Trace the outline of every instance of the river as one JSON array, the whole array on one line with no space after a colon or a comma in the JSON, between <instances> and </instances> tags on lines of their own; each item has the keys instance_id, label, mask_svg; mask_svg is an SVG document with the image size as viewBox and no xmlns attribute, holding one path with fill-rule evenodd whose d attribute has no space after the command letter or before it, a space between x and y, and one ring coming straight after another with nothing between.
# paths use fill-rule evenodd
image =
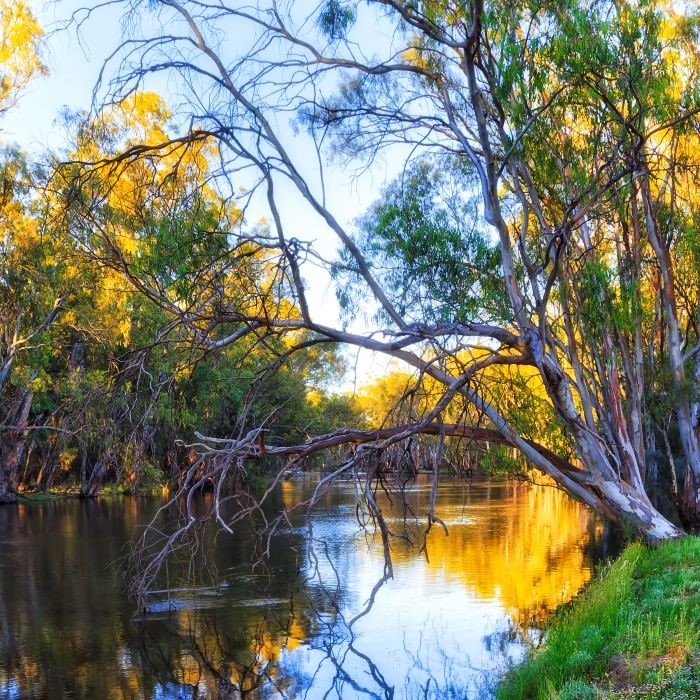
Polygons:
<instances>
[{"instance_id":1,"label":"river","mask_svg":"<svg viewBox=\"0 0 700 700\"><path fill-rule=\"evenodd\" d=\"M312 540L304 520L292 522L272 538L270 559L258 565L252 530L244 526L231 535L205 530L200 541L207 558L196 557L196 584L185 560L170 565L161 591L150 596L151 614L139 615L126 593L119 567L136 527L150 519L162 501L152 498L120 497L28 503L0 508L0 699L171 700L254 698L489 698L503 668L522 659L528 646L539 639L538 624L586 585L596 564L617 551L617 542L607 526L554 488L497 480L479 480L467 485L444 479L438 490L437 509L449 532L434 525L421 552L425 522L411 516L425 514L430 487L421 477L406 493L407 507L383 503L396 539L393 545L394 578L379 590L371 610L349 629L348 622L364 608L384 565L379 537L359 527L352 483L338 483L326 494L311 515ZM284 483L275 496L275 506L289 505L308 495L317 482L311 477Z\"/></svg>"}]
</instances>

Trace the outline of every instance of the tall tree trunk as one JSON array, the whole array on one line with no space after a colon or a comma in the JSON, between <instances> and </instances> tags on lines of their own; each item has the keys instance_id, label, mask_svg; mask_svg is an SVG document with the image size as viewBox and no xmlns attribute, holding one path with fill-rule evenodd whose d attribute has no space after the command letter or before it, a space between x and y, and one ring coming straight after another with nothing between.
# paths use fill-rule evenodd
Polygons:
<instances>
[{"instance_id":1,"label":"tall tree trunk","mask_svg":"<svg viewBox=\"0 0 700 700\"><path fill-rule=\"evenodd\" d=\"M599 512L626 524L650 543L681 537L684 533L653 507L644 488L644 445L641 415L637 414L632 422L632 438L627 424L618 373L611 347L606 348L608 391L601 408L611 429L610 441L601 435L596 421L590 421L586 381L578 371L575 348L570 348L564 363L557 354L557 346L548 321L550 297L556 278L565 292L567 283L561 274L565 267L564 239L557 241L545 224L542 229L547 245L548 262L554 270L543 284L543 294L533 288L531 297L538 300L536 317L529 314L518 280L509 229L502 214L498 180L481 85L476 76L476 55L480 49L477 41L466 46L464 68L482 154L481 159L469 146L467 137L460 139L480 178L484 207L484 218L496 229L499 238L503 279L512 311L513 323L520 331L554 409L574 442L585 476L569 470L564 472L549 460L530 448L488 403L474 394L470 397L475 406L492 420L507 441L517 447L532 463L554 479L561 487ZM471 36L477 36L480 29L480 9L476 9ZM575 384L565 366L573 368L579 403L574 398L571 385ZM587 235L583 212L575 218L583 233ZM454 111L448 97L444 96L447 115ZM637 370L641 357L635 344L634 360ZM642 374L635 378L639 385L643 382ZM639 336L634 341L641 346Z\"/></svg>"},{"instance_id":2,"label":"tall tree trunk","mask_svg":"<svg viewBox=\"0 0 700 700\"><path fill-rule=\"evenodd\" d=\"M106 458L99 456L96 462L91 469L89 478L81 484L80 495L83 498L93 498L97 496L107 467Z\"/></svg>"},{"instance_id":3,"label":"tall tree trunk","mask_svg":"<svg viewBox=\"0 0 700 700\"><path fill-rule=\"evenodd\" d=\"M568 467L551 454L547 454L535 447L516 433L494 407L466 388L465 393L492 423L506 442L518 448L533 466L549 476L564 490L590 507L596 512L624 525L651 544L657 544L665 540L683 537L685 533L654 508L643 488L638 489L625 482L603 446L604 442L600 436L594 434L581 423L569 391L561 381L556 389L559 417L564 420L576 445L577 453L584 469Z\"/></svg>"},{"instance_id":4,"label":"tall tree trunk","mask_svg":"<svg viewBox=\"0 0 700 700\"><path fill-rule=\"evenodd\" d=\"M700 464L694 470L688 461L683 491L683 514L689 523L697 526L700 522ZM694 445L700 462L700 398L696 394L689 404L689 414L687 430L687 435L683 437ZM700 392L700 352L697 352L694 359L693 368L694 387L696 392Z\"/></svg>"},{"instance_id":5,"label":"tall tree trunk","mask_svg":"<svg viewBox=\"0 0 700 700\"><path fill-rule=\"evenodd\" d=\"M18 407L14 415L12 428L3 431L0 446L0 503L16 503L19 484L19 470L28 436L27 426L34 392L30 390L24 390L21 395Z\"/></svg>"},{"instance_id":6,"label":"tall tree trunk","mask_svg":"<svg viewBox=\"0 0 700 700\"><path fill-rule=\"evenodd\" d=\"M700 445L700 351L696 350L693 362L693 386L694 390L690 406L690 432L694 436L695 445ZM697 502L700 501L700 478L697 474L693 480L693 474L689 472L686 476L686 486L684 489L684 501L694 503L696 513L700 512L700 507ZM697 312L697 318L698 328L700 328L700 301L699 302ZM697 524L700 520L700 515L693 521ZM686 489L694 489L694 491L686 494ZM700 345L700 337L696 340ZM698 296L700 300L700 291L698 290Z\"/></svg>"},{"instance_id":7,"label":"tall tree trunk","mask_svg":"<svg viewBox=\"0 0 700 700\"><path fill-rule=\"evenodd\" d=\"M61 434L57 432L50 436L48 440L45 444L45 448L41 457L41 465L36 482L36 486L44 492L48 492L53 485L54 480L60 468L60 454L62 443ZM58 424L59 428L64 426L64 419L61 419Z\"/></svg>"},{"instance_id":8,"label":"tall tree trunk","mask_svg":"<svg viewBox=\"0 0 700 700\"><path fill-rule=\"evenodd\" d=\"M692 525L700 524L700 446L693 422L687 384L678 319L673 265L668 249L657 228L655 213L646 168L640 175L640 190L647 222L648 236L660 269L668 335L669 362L673 377L675 406L680 442L686 462L686 476L681 501L681 515L686 522Z\"/></svg>"}]
</instances>

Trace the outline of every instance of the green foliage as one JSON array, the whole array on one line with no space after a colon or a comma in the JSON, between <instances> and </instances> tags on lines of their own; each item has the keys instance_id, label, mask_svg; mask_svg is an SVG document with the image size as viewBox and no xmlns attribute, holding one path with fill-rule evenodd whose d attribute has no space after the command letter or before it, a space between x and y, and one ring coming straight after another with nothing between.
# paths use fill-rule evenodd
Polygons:
<instances>
[{"instance_id":1,"label":"green foliage","mask_svg":"<svg viewBox=\"0 0 700 700\"><path fill-rule=\"evenodd\" d=\"M3 153L0 245L5 262L0 271L0 343L7 342L15 328L30 334L62 298L60 314L21 348L2 387L3 423L8 422L27 391L31 391L31 422L47 430L33 430L22 471L25 488L48 488L77 483L84 494L93 495L102 483L112 482L117 489L148 493L192 464L193 451L175 446L176 441L194 442L195 431L221 438L261 425L268 430L268 441L303 440L316 429L332 430L340 420L352 423L353 407L343 396L325 397L324 386L338 375L341 366L334 346L313 346L293 356L279 372L268 371L293 342L277 336L262 344L254 334L236 344L207 351L201 338L217 339L241 327L236 321L200 324L199 335L187 324L174 322L173 310L195 307L205 319L215 318L222 307L294 314L293 304L283 296L282 283L273 283L265 257L253 245L237 244L236 232L243 224L240 213L201 183L207 166L205 149L193 148L148 164L125 162L110 168L56 165L48 190L39 187L46 184L14 150ZM78 148L86 160L118 151L141 131L160 141L168 124L168 113L159 97L146 94L132 98L131 108L108 114L91 125L76 120ZM5 360L6 348L0 344L0 360Z\"/></svg>"},{"instance_id":2,"label":"green foliage","mask_svg":"<svg viewBox=\"0 0 700 700\"><path fill-rule=\"evenodd\" d=\"M502 445L494 445L482 455L479 466L489 473L500 476L515 477L526 477L528 472L528 466L526 461L519 455L514 455L512 449Z\"/></svg>"},{"instance_id":3,"label":"green foliage","mask_svg":"<svg viewBox=\"0 0 700 700\"><path fill-rule=\"evenodd\" d=\"M342 3L338 0L327 0L325 3L317 21L320 29L329 39L336 41L346 38L348 32L355 20L355 11L353 7L347 4Z\"/></svg>"},{"instance_id":4,"label":"green foliage","mask_svg":"<svg viewBox=\"0 0 700 700\"><path fill-rule=\"evenodd\" d=\"M633 334L637 324L642 318L644 311L640 302L641 290L639 281L626 279L622 281L620 271L599 257L591 257L583 263L578 272L576 283L581 301L580 306L580 317L587 332L592 334L594 338L600 338L603 331L610 333L616 331L628 335Z\"/></svg>"},{"instance_id":5,"label":"green foliage","mask_svg":"<svg viewBox=\"0 0 700 700\"><path fill-rule=\"evenodd\" d=\"M660 301L659 256L650 246L651 224L657 224L677 280L684 353L697 342L698 236L697 192L698 16L688 11L681 19L672 5L647 0L631 3L549 0L486 4L478 42L470 39L473 4L431 0L382 5L382 23L394 17L396 33L382 62L355 70L364 50L345 41L355 21L355 3L327 0L303 26L303 43L278 32L269 45L264 38L230 76L245 75L249 59L280 89L249 90L253 130L286 93L319 145L333 143L333 154L372 158L398 139L413 148L405 170L357 223L356 242L380 286L407 322L484 322L521 336L509 349L528 363L529 330L542 329L542 348L557 370L501 364L470 379L470 387L504 416L515 431L573 459L572 436L582 435L576 412L585 410L586 428L605 444L600 460L624 452L626 422L636 450L643 453L640 424L672 414L678 397L697 397L697 386L676 391L667 364L669 313ZM171 448L175 438L190 440L197 429L219 437L262 423L272 440L300 439L356 416L352 400L323 394L324 380L337 370L338 356L308 348L275 373L267 371L303 334L272 331L267 338L248 336L234 347L210 350L211 342L246 329L242 318L298 320L300 314L290 297L289 256L271 247L264 223L253 227L213 189L210 166L218 156L227 175L240 171L236 153L228 152L232 113L212 114L186 139L173 138L174 122L160 96L128 90L130 97L93 117L74 121L75 145L52 181L42 219L36 199L21 187L30 170L16 159L7 198L24 216L5 216L7 269L2 285L3 309L14 309L28 329L37 326L58 293L66 300L60 323L42 331L14 366L9 384L15 406L23 392L33 391L33 417L76 436L75 471L104 462L112 472L158 469L165 475L189 459ZM365 309L366 289L355 259L346 249L335 266L340 300L347 314ZM454 374L476 360L457 356L471 341L463 337L464 348L431 346L438 367ZM293 49L289 60L262 70L266 49L286 39ZM292 170L275 160L269 132L259 144L262 169ZM44 452L67 455L69 438L36 437ZM331 46L322 60L308 39L314 23ZM134 43L134 60L143 46L144 72L184 63L149 65L152 43ZM484 195L499 227L499 245L482 218ZM309 46L309 63L296 75L292 97L288 74ZM503 277L512 267L521 290L507 295ZM573 405L557 391L563 376L571 388ZM580 437L578 453L583 469L591 453ZM498 333L490 333L482 349L495 352ZM653 202L645 213L641 195L648 191ZM513 473L521 467L500 459L500 466ZM487 174L480 178L472 161L480 160ZM229 104L217 100L215 83L208 104ZM207 22L215 37L216 12Z\"/></svg>"},{"instance_id":6,"label":"green foliage","mask_svg":"<svg viewBox=\"0 0 700 700\"><path fill-rule=\"evenodd\" d=\"M557 696L557 700L595 700L597 694L595 689L584 682L575 679L567 682L560 691Z\"/></svg>"},{"instance_id":7,"label":"green foliage","mask_svg":"<svg viewBox=\"0 0 700 700\"><path fill-rule=\"evenodd\" d=\"M135 490L140 493L147 493L152 491L159 487L164 483L165 479L164 475L161 469L149 462L145 462L137 466L137 478L135 486Z\"/></svg>"},{"instance_id":8,"label":"green foliage","mask_svg":"<svg viewBox=\"0 0 700 700\"><path fill-rule=\"evenodd\" d=\"M610 317L610 305L615 296L612 289L613 275L611 269L598 258L593 258L584 264L580 272L579 282L582 300L581 311L582 320L594 333L598 333L602 328L607 328Z\"/></svg>"},{"instance_id":9,"label":"green foliage","mask_svg":"<svg viewBox=\"0 0 700 700\"><path fill-rule=\"evenodd\" d=\"M229 246L226 232L221 230L222 225L221 214L213 203L203 199L200 193L194 193L176 206L164 211L148 212L140 224L139 236L141 245L132 268L135 274L148 276L154 279L174 297L190 305L196 301L201 283L195 272L210 268L212 261L224 259Z\"/></svg>"},{"instance_id":10,"label":"green foliage","mask_svg":"<svg viewBox=\"0 0 700 700\"><path fill-rule=\"evenodd\" d=\"M497 282L500 259L497 249L479 224L481 206L474 174L464 161L449 159L415 161L406 172L385 189L381 198L359 222L360 233L357 242L371 265L374 273L388 292L401 313L435 322L467 321L485 313L499 319L507 315L504 292ZM340 284L340 303L349 311L354 304L357 289ZM343 262L352 265L350 258L346 256Z\"/></svg>"}]
</instances>

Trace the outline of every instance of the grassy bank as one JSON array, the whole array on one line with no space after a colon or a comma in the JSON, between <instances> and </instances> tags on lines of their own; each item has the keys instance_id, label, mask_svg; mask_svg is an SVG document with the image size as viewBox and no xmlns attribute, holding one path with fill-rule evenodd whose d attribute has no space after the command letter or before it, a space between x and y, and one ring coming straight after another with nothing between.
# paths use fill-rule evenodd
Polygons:
<instances>
[{"instance_id":1,"label":"grassy bank","mask_svg":"<svg viewBox=\"0 0 700 700\"><path fill-rule=\"evenodd\" d=\"M655 699L674 700L700 698L700 537L689 537L651 549L636 543L628 546L619 559L606 568L573 602L560 611L551 624L543 647L535 651L526 663L510 672L499 689L498 700L630 700Z\"/></svg>"}]
</instances>

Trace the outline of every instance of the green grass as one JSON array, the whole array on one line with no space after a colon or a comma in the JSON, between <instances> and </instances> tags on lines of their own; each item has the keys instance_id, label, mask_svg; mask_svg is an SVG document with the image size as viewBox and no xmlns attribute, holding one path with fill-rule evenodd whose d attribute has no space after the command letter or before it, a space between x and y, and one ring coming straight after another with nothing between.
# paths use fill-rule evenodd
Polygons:
<instances>
[{"instance_id":1,"label":"green grass","mask_svg":"<svg viewBox=\"0 0 700 700\"><path fill-rule=\"evenodd\" d=\"M132 491L129 487L123 484L107 484L100 488L99 495L131 495Z\"/></svg>"},{"instance_id":2,"label":"green grass","mask_svg":"<svg viewBox=\"0 0 700 700\"><path fill-rule=\"evenodd\" d=\"M700 537L688 537L650 549L638 543L630 544L620 557L600 573L585 591L556 615L548 630L545 645L533 652L526 662L508 673L498 691L498 700L586 700L590 699L631 700L653 699L680 700L700 697Z\"/></svg>"}]
</instances>

